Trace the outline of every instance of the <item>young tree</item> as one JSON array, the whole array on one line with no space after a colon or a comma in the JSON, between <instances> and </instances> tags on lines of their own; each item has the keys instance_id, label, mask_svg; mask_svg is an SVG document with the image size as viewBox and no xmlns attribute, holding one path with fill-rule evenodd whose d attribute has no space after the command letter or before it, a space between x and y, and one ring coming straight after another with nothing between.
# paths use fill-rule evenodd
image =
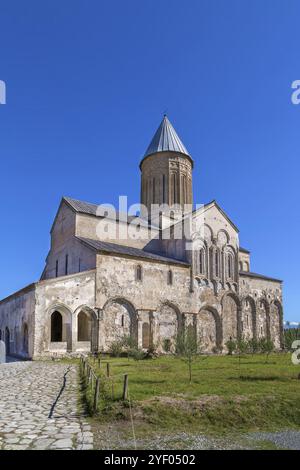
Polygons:
<instances>
[{"instance_id":1,"label":"young tree","mask_svg":"<svg viewBox=\"0 0 300 470\"><path fill-rule=\"evenodd\" d=\"M122 350L127 353L127 357L129 361L129 357L132 356L132 352L137 350L138 348L137 342L136 339L129 335L125 335L122 339Z\"/></svg>"},{"instance_id":2,"label":"young tree","mask_svg":"<svg viewBox=\"0 0 300 470\"><path fill-rule=\"evenodd\" d=\"M248 342L243 339L244 338L239 338L236 343L236 349L238 354L239 360L239 369L240 371L241 361L242 355L247 353L248 351Z\"/></svg>"},{"instance_id":3,"label":"young tree","mask_svg":"<svg viewBox=\"0 0 300 470\"><path fill-rule=\"evenodd\" d=\"M198 356L199 346L196 334L195 333L192 328L187 328L187 330L182 332L178 334L176 342L176 353L183 361L187 363L189 372L189 382L192 383L192 364L197 357Z\"/></svg>"},{"instance_id":4,"label":"young tree","mask_svg":"<svg viewBox=\"0 0 300 470\"><path fill-rule=\"evenodd\" d=\"M260 347L260 349L262 353L266 354L266 364L268 361L269 356L274 350L274 344L272 340L267 338L261 338L260 343L259 341Z\"/></svg>"},{"instance_id":5,"label":"young tree","mask_svg":"<svg viewBox=\"0 0 300 470\"><path fill-rule=\"evenodd\" d=\"M257 340L258 339L253 338L248 341L248 346L249 350L252 354L252 356L259 351L259 344Z\"/></svg>"}]
</instances>

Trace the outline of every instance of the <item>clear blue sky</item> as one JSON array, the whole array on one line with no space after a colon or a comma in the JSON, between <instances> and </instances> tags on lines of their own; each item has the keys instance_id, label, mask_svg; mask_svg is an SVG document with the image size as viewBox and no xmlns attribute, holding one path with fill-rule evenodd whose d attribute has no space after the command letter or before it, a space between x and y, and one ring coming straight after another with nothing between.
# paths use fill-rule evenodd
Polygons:
<instances>
[{"instance_id":1,"label":"clear blue sky","mask_svg":"<svg viewBox=\"0 0 300 470\"><path fill-rule=\"evenodd\" d=\"M216 199L240 229L241 245L252 250L252 271L284 279L285 319L300 321L299 300L299 188L300 106L291 105L291 82L300 78L299 46L300 42L300 4L298 0L106 0L18 0L1 0L0 57L0 79L7 83L7 104L0 106L1 214L0 248L1 252L0 298L39 278L49 246L49 231L62 194L93 202L116 202L118 194L128 194L131 204L139 200L139 162L165 111L195 160L194 181L195 202L201 203Z\"/></svg>"}]
</instances>

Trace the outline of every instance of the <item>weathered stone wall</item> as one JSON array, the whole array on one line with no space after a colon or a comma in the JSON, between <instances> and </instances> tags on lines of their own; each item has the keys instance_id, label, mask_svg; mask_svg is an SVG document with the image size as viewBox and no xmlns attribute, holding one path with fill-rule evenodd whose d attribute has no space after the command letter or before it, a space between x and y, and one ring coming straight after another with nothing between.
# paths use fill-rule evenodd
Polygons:
<instances>
[{"instance_id":1,"label":"weathered stone wall","mask_svg":"<svg viewBox=\"0 0 300 470\"><path fill-rule=\"evenodd\" d=\"M249 272L251 268L250 263L250 253L245 253L247 252L240 251L239 254L239 269L240 271Z\"/></svg>"},{"instance_id":2,"label":"weathered stone wall","mask_svg":"<svg viewBox=\"0 0 300 470\"><path fill-rule=\"evenodd\" d=\"M121 245L130 246L142 249L154 238L158 237L158 229L153 228L150 230L144 221L137 219L134 224L132 223L128 224L124 222L117 222L108 218L102 219L97 217L84 214L77 214L76 219L76 236L96 240L100 240Z\"/></svg>"},{"instance_id":3,"label":"weathered stone wall","mask_svg":"<svg viewBox=\"0 0 300 470\"><path fill-rule=\"evenodd\" d=\"M251 315L248 315L248 319L252 318L251 322L254 326L255 334L257 338L269 336L274 342L277 349L283 346L283 313L282 290L282 284L280 280L265 279L259 276L256 277L250 274L242 274L240 277L240 294L243 304L243 315L246 316L246 312L251 312Z\"/></svg>"},{"instance_id":4,"label":"weathered stone wall","mask_svg":"<svg viewBox=\"0 0 300 470\"><path fill-rule=\"evenodd\" d=\"M95 271L92 270L87 272L39 282L36 286L35 332L35 340L34 355L35 357L53 352L75 352L78 348L78 329L77 318L80 311L87 311L91 318L91 321L94 322L96 314L94 309L95 305ZM63 340L61 344L51 343L51 315L56 311L60 312L63 318Z\"/></svg>"},{"instance_id":5,"label":"weathered stone wall","mask_svg":"<svg viewBox=\"0 0 300 470\"><path fill-rule=\"evenodd\" d=\"M0 325L1 337L6 343L7 353L18 356L25 357L32 357L34 348L35 326L35 285L33 284L0 302Z\"/></svg>"},{"instance_id":6,"label":"weathered stone wall","mask_svg":"<svg viewBox=\"0 0 300 470\"><path fill-rule=\"evenodd\" d=\"M192 194L192 164L190 159L182 154L178 154L174 152L161 152L159 158L155 155L151 155L144 159L141 165L141 203L148 208L148 214L150 214L152 204L166 204L170 207L176 204L183 206L185 204L192 204L193 197Z\"/></svg>"}]
</instances>

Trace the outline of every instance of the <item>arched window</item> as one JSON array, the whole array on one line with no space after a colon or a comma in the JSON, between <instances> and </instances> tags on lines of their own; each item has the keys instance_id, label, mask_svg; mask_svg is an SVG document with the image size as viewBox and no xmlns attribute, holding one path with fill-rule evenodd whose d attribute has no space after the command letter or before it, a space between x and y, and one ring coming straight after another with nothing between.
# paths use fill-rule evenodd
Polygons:
<instances>
[{"instance_id":1,"label":"arched window","mask_svg":"<svg viewBox=\"0 0 300 470\"><path fill-rule=\"evenodd\" d=\"M122 315L121 318L121 326L124 327L124 315Z\"/></svg>"},{"instance_id":2,"label":"arched window","mask_svg":"<svg viewBox=\"0 0 300 470\"><path fill-rule=\"evenodd\" d=\"M204 274L204 249L202 248L199 252L199 272L200 274Z\"/></svg>"},{"instance_id":3,"label":"arched window","mask_svg":"<svg viewBox=\"0 0 300 470\"><path fill-rule=\"evenodd\" d=\"M231 254L228 254L228 260L227 258L228 268L228 276L229 278L233 278L233 259Z\"/></svg>"},{"instance_id":4,"label":"arched window","mask_svg":"<svg viewBox=\"0 0 300 470\"><path fill-rule=\"evenodd\" d=\"M173 204L176 204L177 202L177 180L175 172L172 176L173 192Z\"/></svg>"},{"instance_id":5,"label":"arched window","mask_svg":"<svg viewBox=\"0 0 300 470\"><path fill-rule=\"evenodd\" d=\"M162 187L163 203L167 202L166 201L166 179L165 175L163 175L162 180Z\"/></svg>"},{"instance_id":6,"label":"arched window","mask_svg":"<svg viewBox=\"0 0 300 470\"><path fill-rule=\"evenodd\" d=\"M215 255L215 273L216 277L219 277L220 272L219 261L219 252L220 251L216 250Z\"/></svg>"},{"instance_id":7,"label":"arched window","mask_svg":"<svg viewBox=\"0 0 300 470\"><path fill-rule=\"evenodd\" d=\"M57 311L56 311L52 313L51 318L51 342L62 342L62 315Z\"/></svg>"},{"instance_id":8,"label":"arched window","mask_svg":"<svg viewBox=\"0 0 300 470\"><path fill-rule=\"evenodd\" d=\"M245 272L249 272L249 264L246 260L246 262L244 262L244 270Z\"/></svg>"},{"instance_id":9,"label":"arched window","mask_svg":"<svg viewBox=\"0 0 300 470\"><path fill-rule=\"evenodd\" d=\"M152 181L153 193L153 203L154 205L156 201L155 200L156 195L155 190L156 190L155 183L155 179L154 177Z\"/></svg>"},{"instance_id":10,"label":"arched window","mask_svg":"<svg viewBox=\"0 0 300 470\"><path fill-rule=\"evenodd\" d=\"M168 273L168 285L172 285L173 283L173 274L172 270L169 270Z\"/></svg>"},{"instance_id":11,"label":"arched window","mask_svg":"<svg viewBox=\"0 0 300 470\"><path fill-rule=\"evenodd\" d=\"M86 342L91 341L91 322L90 315L86 313L82 310L78 315L78 320L77 318L78 326L78 341L81 342Z\"/></svg>"},{"instance_id":12,"label":"arched window","mask_svg":"<svg viewBox=\"0 0 300 470\"><path fill-rule=\"evenodd\" d=\"M142 281L142 269L141 265L138 265L136 268L136 280L138 281Z\"/></svg>"},{"instance_id":13,"label":"arched window","mask_svg":"<svg viewBox=\"0 0 300 470\"><path fill-rule=\"evenodd\" d=\"M24 353L28 353L28 327L26 323L25 323L23 327L23 343L22 348Z\"/></svg>"}]
</instances>

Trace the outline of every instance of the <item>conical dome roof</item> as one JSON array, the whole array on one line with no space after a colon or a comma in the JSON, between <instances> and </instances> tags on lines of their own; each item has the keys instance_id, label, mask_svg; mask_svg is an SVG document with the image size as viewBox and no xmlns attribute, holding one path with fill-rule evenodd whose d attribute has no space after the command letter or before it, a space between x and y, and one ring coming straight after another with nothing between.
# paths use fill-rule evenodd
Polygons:
<instances>
[{"instance_id":1,"label":"conical dome roof","mask_svg":"<svg viewBox=\"0 0 300 470\"><path fill-rule=\"evenodd\" d=\"M159 152L169 151L181 153L190 156L186 148L179 137L171 123L166 115L165 115L151 142L146 151L144 155L144 158L149 155Z\"/></svg>"}]
</instances>

